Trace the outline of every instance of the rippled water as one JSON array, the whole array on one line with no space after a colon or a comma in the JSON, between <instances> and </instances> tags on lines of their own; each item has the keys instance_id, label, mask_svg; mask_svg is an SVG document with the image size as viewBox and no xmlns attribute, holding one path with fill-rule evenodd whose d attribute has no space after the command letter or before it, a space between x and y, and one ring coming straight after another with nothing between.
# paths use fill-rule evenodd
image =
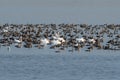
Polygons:
<instances>
[{"instance_id":1,"label":"rippled water","mask_svg":"<svg viewBox=\"0 0 120 80\"><path fill-rule=\"evenodd\" d=\"M7 49L7 47L1 47L0 50L0 80L120 80L120 56L119 51L111 51L95 50L91 52L86 52L82 51L78 52L76 51L72 53L65 51L64 51L60 53L56 53L53 51L46 48L47 49L38 49L34 48L30 49L23 48L19 49L15 48L11 48L11 49L10 53Z\"/></svg>"}]
</instances>

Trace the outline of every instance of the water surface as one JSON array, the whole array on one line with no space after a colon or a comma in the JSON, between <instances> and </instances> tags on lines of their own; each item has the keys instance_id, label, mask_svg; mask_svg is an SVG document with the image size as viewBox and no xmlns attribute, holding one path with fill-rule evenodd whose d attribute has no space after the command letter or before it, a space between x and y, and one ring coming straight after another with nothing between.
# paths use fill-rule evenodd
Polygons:
<instances>
[{"instance_id":1,"label":"water surface","mask_svg":"<svg viewBox=\"0 0 120 80\"><path fill-rule=\"evenodd\" d=\"M120 56L119 51L101 50L95 50L91 52L86 52L82 51L80 52L76 51L72 53L65 51L64 51L60 53L56 53L53 51L46 48L47 49L38 49L34 48L28 49L24 48L18 49L13 47L10 52L8 52L6 47L2 47L1 49L0 47L0 79L3 80L44 80L119 80L120 78Z\"/></svg>"}]
</instances>

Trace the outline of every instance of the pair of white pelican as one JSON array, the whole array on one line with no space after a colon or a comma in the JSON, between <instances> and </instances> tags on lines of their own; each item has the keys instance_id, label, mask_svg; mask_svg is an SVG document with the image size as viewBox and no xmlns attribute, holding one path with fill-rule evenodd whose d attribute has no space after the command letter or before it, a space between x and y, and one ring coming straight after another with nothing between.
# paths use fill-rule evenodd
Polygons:
<instances>
[{"instance_id":1,"label":"pair of white pelican","mask_svg":"<svg viewBox=\"0 0 120 80\"><path fill-rule=\"evenodd\" d=\"M84 42L87 41L83 38L76 38L76 41L79 42Z\"/></svg>"},{"instance_id":2,"label":"pair of white pelican","mask_svg":"<svg viewBox=\"0 0 120 80\"><path fill-rule=\"evenodd\" d=\"M59 45L65 42L65 39L63 37L59 37L61 36L57 33L56 32L55 36L52 36L53 40L49 41L51 40L45 38L40 40L42 45L46 45L50 43L53 45Z\"/></svg>"},{"instance_id":3,"label":"pair of white pelican","mask_svg":"<svg viewBox=\"0 0 120 80\"><path fill-rule=\"evenodd\" d=\"M78 42L81 42L85 43L86 41L86 39L82 38L76 38L77 43ZM88 39L88 42L91 43L95 44L96 41L93 37L92 39Z\"/></svg>"},{"instance_id":4,"label":"pair of white pelican","mask_svg":"<svg viewBox=\"0 0 120 80\"><path fill-rule=\"evenodd\" d=\"M60 37L59 33L56 33L53 37L52 35L53 40L51 40L52 45L59 45L65 42L65 39L62 37Z\"/></svg>"}]
</instances>

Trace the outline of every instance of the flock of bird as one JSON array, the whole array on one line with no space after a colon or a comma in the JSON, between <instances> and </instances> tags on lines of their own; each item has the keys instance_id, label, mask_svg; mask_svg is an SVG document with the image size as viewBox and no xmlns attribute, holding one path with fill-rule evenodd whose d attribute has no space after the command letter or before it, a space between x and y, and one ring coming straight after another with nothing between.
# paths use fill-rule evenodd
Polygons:
<instances>
[{"instance_id":1,"label":"flock of bird","mask_svg":"<svg viewBox=\"0 0 120 80\"><path fill-rule=\"evenodd\" d=\"M8 46L10 48L11 45L14 44L15 44L15 47L19 48L23 47L28 48L36 47L40 49L44 48L47 46L51 49L65 50L65 49L69 48L68 52L69 51L73 51L83 49L86 51L90 51L94 49L111 50L120 50L120 26L118 23L117 25L113 24L94 25L82 24L66 24L62 23L64 24L24 24L8 24L0 25L0 47L4 46Z\"/></svg>"}]
</instances>

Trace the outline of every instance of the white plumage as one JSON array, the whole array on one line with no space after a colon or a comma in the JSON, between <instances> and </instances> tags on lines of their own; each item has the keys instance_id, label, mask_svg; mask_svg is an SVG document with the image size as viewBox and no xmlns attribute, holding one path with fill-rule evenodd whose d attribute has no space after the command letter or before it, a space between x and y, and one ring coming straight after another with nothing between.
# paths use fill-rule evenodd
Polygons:
<instances>
[{"instance_id":1,"label":"white plumage","mask_svg":"<svg viewBox=\"0 0 120 80\"><path fill-rule=\"evenodd\" d=\"M62 43L58 40L53 40L51 41L52 45L58 45Z\"/></svg>"},{"instance_id":2,"label":"white plumage","mask_svg":"<svg viewBox=\"0 0 120 80\"><path fill-rule=\"evenodd\" d=\"M50 43L51 42L47 39L45 38L40 40L42 45L46 45Z\"/></svg>"},{"instance_id":3,"label":"white plumage","mask_svg":"<svg viewBox=\"0 0 120 80\"><path fill-rule=\"evenodd\" d=\"M96 42L95 39L90 39L87 41L94 44Z\"/></svg>"},{"instance_id":4,"label":"white plumage","mask_svg":"<svg viewBox=\"0 0 120 80\"><path fill-rule=\"evenodd\" d=\"M22 41L22 35L19 39L15 39L14 42L17 43L21 43Z\"/></svg>"},{"instance_id":5,"label":"white plumage","mask_svg":"<svg viewBox=\"0 0 120 80\"><path fill-rule=\"evenodd\" d=\"M79 42L84 42L87 41L83 38L76 38L76 41Z\"/></svg>"}]
</instances>

